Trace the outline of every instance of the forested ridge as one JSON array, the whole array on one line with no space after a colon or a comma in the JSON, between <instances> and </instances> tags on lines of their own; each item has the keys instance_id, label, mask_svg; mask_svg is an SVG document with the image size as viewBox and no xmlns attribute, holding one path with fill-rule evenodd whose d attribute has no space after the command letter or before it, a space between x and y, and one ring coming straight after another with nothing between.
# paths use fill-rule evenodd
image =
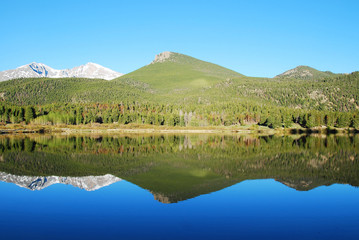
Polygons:
<instances>
[{"instance_id":1,"label":"forested ridge","mask_svg":"<svg viewBox=\"0 0 359 240\"><path fill-rule=\"evenodd\" d=\"M222 67L180 54L173 54L166 61L152 63L133 72L111 81L96 79L69 78L57 79L46 78L16 79L0 83L0 118L3 123L66 124L109 123L127 124L131 123L174 126L219 126L242 125L262 125L274 128L298 125L309 128L321 126L344 128L351 127L359 129L359 71L348 74L333 74L305 68L305 71L313 71L312 78L287 77L263 78L247 77Z\"/></svg>"}]
</instances>

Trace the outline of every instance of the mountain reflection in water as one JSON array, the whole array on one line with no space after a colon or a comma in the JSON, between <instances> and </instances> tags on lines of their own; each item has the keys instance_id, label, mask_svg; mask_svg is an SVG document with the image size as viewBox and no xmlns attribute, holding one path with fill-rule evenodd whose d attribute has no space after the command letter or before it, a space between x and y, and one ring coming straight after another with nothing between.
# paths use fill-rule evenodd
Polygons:
<instances>
[{"instance_id":1,"label":"mountain reflection in water","mask_svg":"<svg viewBox=\"0 0 359 240\"><path fill-rule=\"evenodd\" d=\"M271 136L207 135L170 135L86 136L77 136L28 135L24 136L0 136L0 181L13 183L32 190L40 190L56 183L69 184L90 191L115 183L123 179L150 191L156 200L165 203L174 203L219 190L248 179L273 179L297 190L306 191L320 186L338 183L359 186L359 136L340 136L336 135L322 136Z\"/></svg>"},{"instance_id":2,"label":"mountain reflection in water","mask_svg":"<svg viewBox=\"0 0 359 240\"><path fill-rule=\"evenodd\" d=\"M2 172L0 172L0 181L4 182L13 183L21 187L26 188L32 190L41 190L54 184L65 184L74 186L87 191L92 191L97 190L103 187L108 186L121 180L121 179L110 174L108 174L101 176L95 176L73 177L46 176L22 176L14 175Z\"/></svg>"}]
</instances>

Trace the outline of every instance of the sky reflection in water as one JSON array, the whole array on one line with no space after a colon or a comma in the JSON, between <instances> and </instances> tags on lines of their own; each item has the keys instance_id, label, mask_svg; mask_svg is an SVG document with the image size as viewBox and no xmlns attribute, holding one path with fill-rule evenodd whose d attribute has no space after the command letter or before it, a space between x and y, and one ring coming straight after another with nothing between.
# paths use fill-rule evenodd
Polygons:
<instances>
[{"instance_id":1,"label":"sky reflection in water","mask_svg":"<svg viewBox=\"0 0 359 240\"><path fill-rule=\"evenodd\" d=\"M156 201L150 192L126 181L121 181L98 190L90 192L66 185L54 185L40 191L31 191L9 183L0 183L1 197L0 211L2 216L0 222L2 239L65 239L73 239L77 238L90 239L176 239L261 239L265 238L288 239L357 239L359 232L357 227L359 223L359 209L357 205L359 197L359 189L348 185L335 184L328 187L324 186L308 191L297 191L273 180L248 180L216 192L172 204L166 204Z\"/></svg>"}]
</instances>

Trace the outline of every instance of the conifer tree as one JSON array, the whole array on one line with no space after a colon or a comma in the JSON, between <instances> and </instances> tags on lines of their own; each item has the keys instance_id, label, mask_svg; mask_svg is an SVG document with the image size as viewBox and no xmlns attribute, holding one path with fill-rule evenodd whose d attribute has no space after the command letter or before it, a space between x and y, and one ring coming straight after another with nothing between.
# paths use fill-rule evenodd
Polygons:
<instances>
[{"instance_id":1,"label":"conifer tree","mask_svg":"<svg viewBox=\"0 0 359 240\"><path fill-rule=\"evenodd\" d=\"M27 124L30 123L31 120L34 119L35 115L35 111L33 107L29 106L25 109L25 120Z\"/></svg>"}]
</instances>

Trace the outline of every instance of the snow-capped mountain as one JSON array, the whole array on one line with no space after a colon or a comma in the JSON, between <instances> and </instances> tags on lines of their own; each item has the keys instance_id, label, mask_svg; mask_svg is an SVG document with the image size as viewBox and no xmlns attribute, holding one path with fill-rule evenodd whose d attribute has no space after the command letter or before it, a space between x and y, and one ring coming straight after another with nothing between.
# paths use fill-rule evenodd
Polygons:
<instances>
[{"instance_id":1,"label":"snow-capped mountain","mask_svg":"<svg viewBox=\"0 0 359 240\"><path fill-rule=\"evenodd\" d=\"M74 177L44 176L21 176L9 174L4 172L0 172L0 181L4 182L13 183L19 186L32 190L41 190L54 184L65 184L84 189L87 191L92 191L97 190L103 187L108 186L121 180L121 179L110 174L108 174L101 176L96 176Z\"/></svg>"},{"instance_id":2,"label":"snow-capped mountain","mask_svg":"<svg viewBox=\"0 0 359 240\"><path fill-rule=\"evenodd\" d=\"M92 78L99 78L109 80L122 76L124 74L116 72L108 68L106 68L98 64L89 62L91 63L89 63L76 67L73 68L69 70L68 75L69 73L69 77L73 77Z\"/></svg>"},{"instance_id":3,"label":"snow-capped mountain","mask_svg":"<svg viewBox=\"0 0 359 240\"><path fill-rule=\"evenodd\" d=\"M54 69L46 65L41 63L36 63L34 62L27 65L21 66L17 68L12 70L8 70L0 72L0 81L4 81L17 78L35 78L39 77L60 78L72 77L87 78L97 78L109 80L122 76L123 74L112 70L95 63L90 63L69 69L60 70Z\"/></svg>"}]
</instances>

